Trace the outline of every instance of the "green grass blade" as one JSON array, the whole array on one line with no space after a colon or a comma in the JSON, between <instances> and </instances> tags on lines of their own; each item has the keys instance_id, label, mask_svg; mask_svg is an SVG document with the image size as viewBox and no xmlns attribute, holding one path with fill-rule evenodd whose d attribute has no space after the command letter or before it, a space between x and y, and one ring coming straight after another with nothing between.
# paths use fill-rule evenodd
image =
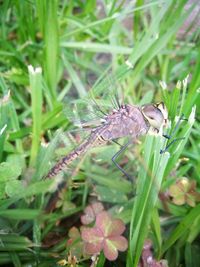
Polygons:
<instances>
[{"instance_id":1,"label":"green grass blade","mask_svg":"<svg viewBox=\"0 0 200 267\"><path fill-rule=\"evenodd\" d=\"M1 210L0 212L0 216L2 216L2 218L7 218L17 220L30 220L34 219L40 215L41 213L41 211L40 210L26 209L9 209L7 210Z\"/></svg>"},{"instance_id":2,"label":"green grass blade","mask_svg":"<svg viewBox=\"0 0 200 267\"><path fill-rule=\"evenodd\" d=\"M75 85L80 97L84 97L86 94L86 90L81 80L76 72L69 61L67 59L65 55L63 58L63 60L64 64L70 76L72 81L74 84Z\"/></svg>"},{"instance_id":3,"label":"green grass blade","mask_svg":"<svg viewBox=\"0 0 200 267\"><path fill-rule=\"evenodd\" d=\"M58 5L57 0L53 0L51 1L42 1L44 4L44 9L46 13L44 17L40 19L42 20L43 18L44 32L44 48L45 76L50 92L51 97L54 102L57 94L56 90L58 75L59 44L58 37L59 39L58 24L58 16L57 11ZM40 12L40 16L41 14L43 12Z\"/></svg>"},{"instance_id":4,"label":"green grass blade","mask_svg":"<svg viewBox=\"0 0 200 267\"><path fill-rule=\"evenodd\" d=\"M80 50L91 52L100 53L124 54L124 55L128 54L128 55L132 53L132 48L125 47L117 45L106 44L90 42L62 42L61 45L61 47L68 48L74 48Z\"/></svg>"},{"instance_id":5,"label":"green grass blade","mask_svg":"<svg viewBox=\"0 0 200 267\"><path fill-rule=\"evenodd\" d=\"M163 145L163 141L162 137L157 137L148 135L145 141L144 158L144 164L141 168L138 179L138 183L136 193L136 200L133 207L131 223L130 230L130 239L129 256L127 266L137 266L141 253L144 241L146 237L152 215L157 199L166 166L169 159L169 153L166 153L160 156L160 149Z\"/></svg>"},{"instance_id":6,"label":"green grass blade","mask_svg":"<svg viewBox=\"0 0 200 267\"><path fill-rule=\"evenodd\" d=\"M184 127L179 133L176 137L177 138L185 138L182 140L180 140L174 143L172 147L168 150L171 151L172 151L171 154L169 161L169 162L165 171L165 176L169 175L170 172L177 162L187 142L191 132L193 126L195 121L195 117L196 107L193 107L193 108L189 117L188 122L186 122Z\"/></svg>"},{"instance_id":7,"label":"green grass blade","mask_svg":"<svg viewBox=\"0 0 200 267\"><path fill-rule=\"evenodd\" d=\"M190 229L190 226L191 228L193 224L196 219L199 218L200 210L200 205L198 205L192 209L180 222L179 224L174 230L171 234L169 238L167 239L163 245L162 249L162 253L163 253L179 239L184 234L186 230Z\"/></svg>"},{"instance_id":8,"label":"green grass blade","mask_svg":"<svg viewBox=\"0 0 200 267\"><path fill-rule=\"evenodd\" d=\"M41 68L36 68L35 71L31 65L29 68L30 85L31 89L32 113L33 123L33 132L32 143L30 159L30 165L34 165L38 152L40 141L41 134L42 114L42 72Z\"/></svg>"}]
</instances>

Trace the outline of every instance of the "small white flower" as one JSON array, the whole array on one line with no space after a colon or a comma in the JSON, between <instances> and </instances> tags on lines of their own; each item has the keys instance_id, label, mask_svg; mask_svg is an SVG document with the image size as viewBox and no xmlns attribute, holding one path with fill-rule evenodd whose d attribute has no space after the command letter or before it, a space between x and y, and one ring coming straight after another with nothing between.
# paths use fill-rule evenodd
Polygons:
<instances>
[{"instance_id":1,"label":"small white flower","mask_svg":"<svg viewBox=\"0 0 200 267\"><path fill-rule=\"evenodd\" d=\"M47 148L49 144L46 142L41 142L41 146L45 148Z\"/></svg>"},{"instance_id":2,"label":"small white flower","mask_svg":"<svg viewBox=\"0 0 200 267\"><path fill-rule=\"evenodd\" d=\"M29 73L35 75L35 74L39 74L42 73L42 68L41 67L37 67L34 69L32 65L29 65L28 68Z\"/></svg>"},{"instance_id":3,"label":"small white flower","mask_svg":"<svg viewBox=\"0 0 200 267\"><path fill-rule=\"evenodd\" d=\"M159 81L159 83L163 90L166 90L167 89L167 85L165 81Z\"/></svg>"},{"instance_id":4,"label":"small white flower","mask_svg":"<svg viewBox=\"0 0 200 267\"><path fill-rule=\"evenodd\" d=\"M176 85L176 87L177 89L181 89L182 84L180 80L179 80Z\"/></svg>"},{"instance_id":5,"label":"small white flower","mask_svg":"<svg viewBox=\"0 0 200 267\"><path fill-rule=\"evenodd\" d=\"M134 67L132 63L128 60L126 60L125 63L128 67L128 69L133 69Z\"/></svg>"},{"instance_id":6,"label":"small white flower","mask_svg":"<svg viewBox=\"0 0 200 267\"><path fill-rule=\"evenodd\" d=\"M189 75L189 73L183 81L183 87L186 88L187 86Z\"/></svg>"},{"instance_id":7,"label":"small white flower","mask_svg":"<svg viewBox=\"0 0 200 267\"><path fill-rule=\"evenodd\" d=\"M196 106L194 106L193 105L192 110L189 117L188 121L190 125L193 125L195 120L195 118Z\"/></svg>"},{"instance_id":8,"label":"small white flower","mask_svg":"<svg viewBox=\"0 0 200 267\"><path fill-rule=\"evenodd\" d=\"M0 136L1 136L7 127L7 124L5 124L0 130Z\"/></svg>"}]
</instances>

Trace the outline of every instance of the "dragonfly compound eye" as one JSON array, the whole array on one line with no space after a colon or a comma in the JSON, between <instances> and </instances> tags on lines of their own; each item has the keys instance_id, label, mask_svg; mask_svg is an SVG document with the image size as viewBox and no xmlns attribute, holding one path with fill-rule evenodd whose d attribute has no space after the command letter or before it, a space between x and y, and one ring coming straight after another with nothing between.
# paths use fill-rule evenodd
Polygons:
<instances>
[{"instance_id":1,"label":"dragonfly compound eye","mask_svg":"<svg viewBox=\"0 0 200 267\"><path fill-rule=\"evenodd\" d=\"M160 129L161 127L165 122L165 118L166 114L164 114L162 108L161 110L159 105L159 107L156 105L151 104L147 105L144 105L142 108L142 112L144 116L151 126L156 129ZM161 106L163 104L162 102Z\"/></svg>"},{"instance_id":2,"label":"dragonfly compound eye","mask_svg":"<svg viewBox=\"0 0 200 267\"><path fill-rule=\"evenodd\" d=\"M167 125L168 121L168 112L166 107L164 103L162 102L160 102L156 104L156 106L161 112L163 116L164 120L164 125Z\"/></svg>"}]
</instances>

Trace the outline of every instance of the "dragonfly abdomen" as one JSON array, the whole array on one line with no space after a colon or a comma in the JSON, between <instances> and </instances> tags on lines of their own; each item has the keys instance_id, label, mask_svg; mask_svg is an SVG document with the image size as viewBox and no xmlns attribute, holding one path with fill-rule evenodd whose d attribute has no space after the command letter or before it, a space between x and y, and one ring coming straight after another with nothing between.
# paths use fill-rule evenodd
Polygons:
<instances>
[{"instance_id":1,"label":"dragonfly abdomen","mask_svg":"<svg viewBox=\"0 0 200 267\"><path fill-rule=\"evenodd\" d=\"M67 156L64 157L59 161L57 163L49 172L46 177L47 178L51 178L58 174L59 172L67 167L75 160L86 152L89 148L94 146L103 144L106 142L101 135L101 129L97 129L93 132L92 132L88 139L83 143L81 144L67 155Z\"/></svg>"},{"instance_id":2,"label":"dragonfly abdomen","mask_svg":"<svg viewBox=\"0 0 200 267\"><path fill-rule=\"evenodd\" d=\"M64 157L59 161L57 163L49 172L46 177L47 178L51 178L56 175L62 170L67 167L77 158L83 154L87 150L90 145L87 141L83 143L74 150L68 154L68 155Z\"/></svg>"}]
</instances>

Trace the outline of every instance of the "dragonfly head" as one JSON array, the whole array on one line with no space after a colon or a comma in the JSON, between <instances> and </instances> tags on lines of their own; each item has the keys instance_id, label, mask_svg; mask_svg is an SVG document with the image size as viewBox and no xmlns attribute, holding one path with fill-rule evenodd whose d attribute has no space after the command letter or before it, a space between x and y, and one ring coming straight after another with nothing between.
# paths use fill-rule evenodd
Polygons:
<instances>
[{"instance_id":1,"label":"dragonfly head","mask_svg":"<svg viewBox=\"0 0 200 267\"><path fill-rule=\"evenodd\" d=\"M161 127L166 125L168 120L168 113L166 107L163 102L158 102L160 103L153 104L149 104L142 106L142 111L143 115L146 119L149 122L150 126L159 131Z\"/></svg>"}]
</instances>

